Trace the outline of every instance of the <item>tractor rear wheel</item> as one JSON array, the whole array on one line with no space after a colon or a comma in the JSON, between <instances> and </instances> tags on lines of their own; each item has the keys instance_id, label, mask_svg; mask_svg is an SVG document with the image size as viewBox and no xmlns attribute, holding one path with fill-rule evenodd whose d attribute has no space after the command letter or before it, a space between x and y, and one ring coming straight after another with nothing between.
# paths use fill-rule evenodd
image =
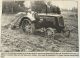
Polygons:
<instances>
[{"instance_id":1,"label":"tractor rear wheel","mask_svg":"<svg viewBox=\"0 0 80 58\"><path fill-rule=\"evenodd\" d=\"M22 28L22 29L26 34L30 34L34 33L35 27L33 23L28 19L24 19L22 22L22 26L21 24Z\"/></svg>"}]
</instances>

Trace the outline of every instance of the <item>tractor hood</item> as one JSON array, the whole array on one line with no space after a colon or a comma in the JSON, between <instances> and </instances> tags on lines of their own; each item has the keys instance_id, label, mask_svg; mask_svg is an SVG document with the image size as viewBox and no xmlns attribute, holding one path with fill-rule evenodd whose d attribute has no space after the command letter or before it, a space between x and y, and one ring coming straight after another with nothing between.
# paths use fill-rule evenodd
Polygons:
<instances>
[{"instance_id":1,"label":"tractor hood","mask_svg":"<svg viewBox=\"0 0 80 58\"><path fill-rule=\"evenodd\" d=\"M62 15L61 14L57 14L49 13L45 14L47 13L38 13L38 16L43 17L61 17Z\"/></svg>"}]
</instances>

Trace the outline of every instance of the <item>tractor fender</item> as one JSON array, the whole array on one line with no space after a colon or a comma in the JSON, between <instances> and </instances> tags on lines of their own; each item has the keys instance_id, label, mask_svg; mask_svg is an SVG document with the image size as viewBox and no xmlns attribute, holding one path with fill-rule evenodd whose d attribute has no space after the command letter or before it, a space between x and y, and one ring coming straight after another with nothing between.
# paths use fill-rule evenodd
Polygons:
<instances>
[{"instance_id":1,"label":"tractor fender","mask_svg":"<svg viewBox=\"0 0 80 58\"><path fill-rule=\"evenodd\" d=\"M23 20L25 19L26 20L30 20L30 22L32 22L36 19L33 17L27 16L23 16L20 21L19 26L21 26Z\"/></svg>"},{"instance_id":2,"label":"tractor fender","mask_svg":"<svg viewBox=\"0 0 80 58\"><path fill-rule=\"evenodd\" d=\"M30 19L28 20L32 21L36 20L35 17L34 13L27 13L27 14L22 16L21 19L21 20L26 19Z\"/></svg>"},{"instance_id":3,"label":"tractor fender","mask_svg":"<svg viewBox=\"0 0 80 58\"><path fill-rule=\"evenodd\" d=\"M16 26L21 26L22 21L25 19L27 19L31 21L31 22L37 19L34 18L34 14L30 13L26 13L28 14L22 12L18 12L20 13L16 14L14 19L12 20L14 20L11 24L15 25Z\"/></svg>"}]
</instances>

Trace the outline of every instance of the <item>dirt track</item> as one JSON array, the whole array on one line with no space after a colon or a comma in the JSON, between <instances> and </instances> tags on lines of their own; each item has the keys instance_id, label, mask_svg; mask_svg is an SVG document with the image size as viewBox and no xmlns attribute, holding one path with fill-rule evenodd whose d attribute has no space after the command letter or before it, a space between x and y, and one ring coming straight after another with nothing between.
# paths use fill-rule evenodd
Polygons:
<instances>
[{"instance_id":1,"label":"dirt track","mask_svg":"<svg viewBox=\"0 0 80 58\"><path fill-rule=\"evenodd\" d=\"M24 33L23 32L21 29L14 30L8 29L4 27L1 28L1 39L2 47L2 51L9 52L17 52L15 51L20 52L30 52L28 51L33 52L33 51L36 52L50 51L53 52L78 52L78 47L79 49L78 44L78 35L77 24L77 20L75 19L73 19L69 17L67 18L65 18L66 23L65 21L65 23L69 26L72 26L69 28L73 31L71 31L71 35L70 38L66 38L62 36L61 35L61 34L55 36L55 38L46 38L39 35L34 35L36 34L31 35L27 35ZM8 23L9 23L10 19L14 16L12 15L13 16L9 15L7 16L3 15L2 18L2 26L3 26Z\"/></svg>"}]
</instances>

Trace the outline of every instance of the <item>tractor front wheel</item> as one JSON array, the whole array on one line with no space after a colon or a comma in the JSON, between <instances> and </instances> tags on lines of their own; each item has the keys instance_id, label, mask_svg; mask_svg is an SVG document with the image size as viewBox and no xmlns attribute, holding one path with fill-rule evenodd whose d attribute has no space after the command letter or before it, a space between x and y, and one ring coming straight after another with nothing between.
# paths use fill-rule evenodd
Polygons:
<instances>
[{"instance_id":1,"label":"tractor front wheel","mask_svg":"<svg viewBox=\"0 0 80 58\"><path fill-rule=\"evenodd\" d=\"M54 37L55 33L55 30L52 28L47 28L45 32L45 36L48 37Z\"/></svg>"}]
</instances>

